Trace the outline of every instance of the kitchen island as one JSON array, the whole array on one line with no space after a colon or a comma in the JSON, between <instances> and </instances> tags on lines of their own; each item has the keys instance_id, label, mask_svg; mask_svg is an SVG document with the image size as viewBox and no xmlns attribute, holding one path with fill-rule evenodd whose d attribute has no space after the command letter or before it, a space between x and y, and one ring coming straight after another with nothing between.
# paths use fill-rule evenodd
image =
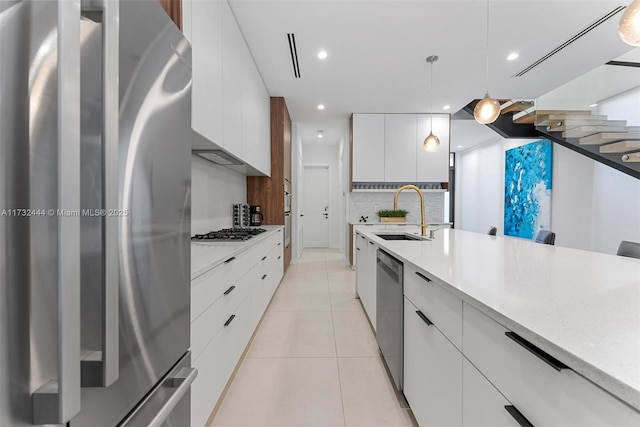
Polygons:
<instances>
[{"instance_id":1,"label":"kitchen island","mask_svg":"<svg viewBox=\"0 0 640 427\"><path fill-rule=\"evenodd\" d=\"M518 406L533 424L547 424L550 419L565 426L576 413L581 413L595 425L610 420L632 420L637 426L640 419L640 284L640 260L535 243L520 238L500 237L449 229L440 230L432 241L386 241L364 227L356 232L374 247L384 250L404 263L405 323L405 393L420 422L420 413L411 402L408 377L420 376L406 371L415 367L410 325L417 316L409 311L431 311L433 316L427 324L440 332L452 350L447 362L460 371L461 388L450 394L471 403L475 397L466 395L472 387L466 381L480 373L489 381L481 387L497 391L496 397L505 401L503 406ZM461 414L478 414L465 406ZM552 359L560 364L545 370ZM525 359L536 352L534 362ZM418 307L423 300L427 310Z\"/></svg>"}]
</instances>

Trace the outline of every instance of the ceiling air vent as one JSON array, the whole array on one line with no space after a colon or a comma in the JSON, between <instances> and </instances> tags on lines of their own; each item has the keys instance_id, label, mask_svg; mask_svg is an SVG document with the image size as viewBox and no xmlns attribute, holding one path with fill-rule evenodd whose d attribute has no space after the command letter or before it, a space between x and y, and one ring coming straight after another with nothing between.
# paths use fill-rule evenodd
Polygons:
<instances>
[{"instance_id":1,"label":"ceiling air vent","mask_svg":"<svg viewBox=\"0 0 640 427\"><path fill-rule=\"evenodd\" d=\"M288 40L290 51L293 69L295 78L299 78L301 77L298 59L297 53L297 49L295 39L295 35L292 33L287 33Z\"/></svg>"},{"instance_id":2,"label":"ceiling air vent","mask_svg":"<svg viewBox=\"0 0 640 427\"><path fill-rule=\"evenodd\" d=\"M514 75L514 77L520 77L527 73L551 57L596 28L626 8L623 6L619 6L617 7L598 19L587 27L582 30L554 49L533 63Z\"/></svg>"}]
</instances>

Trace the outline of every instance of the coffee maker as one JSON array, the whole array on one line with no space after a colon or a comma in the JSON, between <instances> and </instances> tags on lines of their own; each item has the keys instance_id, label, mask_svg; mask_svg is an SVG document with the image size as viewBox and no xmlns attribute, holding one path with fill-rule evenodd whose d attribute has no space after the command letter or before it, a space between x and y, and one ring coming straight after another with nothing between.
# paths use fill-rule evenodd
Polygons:
<instances>
[{"instance_id":1,"label":"coffee maker","mask_svg":"<svg viewBox=\"0 0 640 427\"><path fill-rule=\"evenodd\" d=\"M257 205L251 205L250 208L250 225L253 226L258 226L262 225L262 222L264 218L262 213L261 212L261 206Z\"/></svg>"}]
</instances>

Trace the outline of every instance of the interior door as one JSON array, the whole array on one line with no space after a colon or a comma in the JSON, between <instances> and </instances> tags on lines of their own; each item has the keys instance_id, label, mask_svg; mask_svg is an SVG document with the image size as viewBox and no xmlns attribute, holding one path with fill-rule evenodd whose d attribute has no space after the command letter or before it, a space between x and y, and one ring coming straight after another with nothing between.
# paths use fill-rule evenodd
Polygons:
<instances>
[{"instance_id":1,"label":"interior door","mask_svg":"<svg viewBox=\"0 0 640 427\"><path fill-rule=\"evenodd\" d=\"M329 238L331 218L330 215L330 175L328 166L304 166L304 176L305 188L303 198L303 221L304 237L303 239L304 247L329 247L330 243Z\"/></svg>"}]
</instances>

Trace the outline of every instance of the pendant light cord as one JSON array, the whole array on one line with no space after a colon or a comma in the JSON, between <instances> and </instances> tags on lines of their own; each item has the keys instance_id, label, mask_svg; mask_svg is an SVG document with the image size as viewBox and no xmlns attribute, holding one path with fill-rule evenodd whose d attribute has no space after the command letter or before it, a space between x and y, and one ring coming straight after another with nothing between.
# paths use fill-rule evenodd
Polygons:
<instances>
[{"instance_id":1,"label":"pendant light cord","mask_svg":"<svg viewBox=\"0 0 640 427\"><path fill-rule=\"evenodd\" d=\"M432 134L433 122L433 64L434 60L429 64L431 65L430 82L430 111L431 115L430 120L430 134Z\"/></svg>"},{"instance_id":2,"label":"pendant light cord","mask_svg":"<svg viewBox=\"0 0 640 427\"><path fill-rule=\"evenodd\" d=\"M489 0L487 0L486 5L486 88L487 94L489 91Z\"/></svg>"}]
</instances>

